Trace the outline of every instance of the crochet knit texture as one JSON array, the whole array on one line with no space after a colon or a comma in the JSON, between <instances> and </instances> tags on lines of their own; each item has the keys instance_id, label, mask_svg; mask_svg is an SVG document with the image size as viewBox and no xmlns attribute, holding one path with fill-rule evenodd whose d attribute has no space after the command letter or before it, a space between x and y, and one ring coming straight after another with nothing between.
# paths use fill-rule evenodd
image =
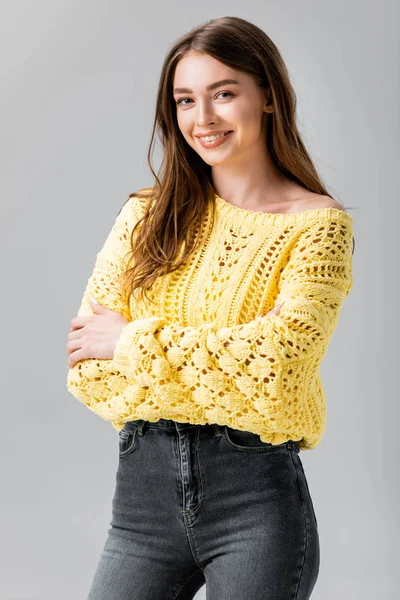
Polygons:
<instances>
[{"instance_id":1,"label":"crochet knit texture","mask_svg":"<svg viewBox=\"0 0 400 600\"><path fill-rule=\"evenodd\" d=\"M215 195L215 220L212 226L208 207L201 249L176 271L158 278L148 293L154 305L146 299L124 303L117 277L122 273L124 260L130 249L130 234L135 223L143 214L143 200L133 196L124 204L97 258L77 315L94 315L89 303L89 296L128 319L117 343L113 359L81 359L68 370L67 388L72 395L120 432L127 421L140 419L155 422L162 418L201 425L216 423L258 434L262 442L279 444L291 439L298 441L300 449L314 449L321 440L326 424L326 401L319 371L321 362L338 322L342 304L353 286L352 265L353 219L346 211L329 207L286 214L257 212L237 207ZM285 299L279 314L265 314Z\"/></svg>"}]
</instances>

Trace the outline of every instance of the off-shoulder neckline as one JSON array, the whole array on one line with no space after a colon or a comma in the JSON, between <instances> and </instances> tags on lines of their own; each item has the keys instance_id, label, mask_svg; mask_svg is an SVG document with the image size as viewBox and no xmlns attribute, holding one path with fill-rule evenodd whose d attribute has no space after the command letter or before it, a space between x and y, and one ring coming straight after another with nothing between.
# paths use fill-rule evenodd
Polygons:
<instances>
[{"instance_id":1,"label":"off-shoulder neckline","mask_svg":"<svg viewBox=\"0 0 400 600\"><path fill-rule=\"evenodd\" d=\"M313 220L322 220L335 218L342 222L346 222L353 225L353 217L347 211L333 207L321 207L290 213L270 213L262 211L255 211L236 206L214 194L216 209L227 217L231 216L236 219L240 216L253 222L259 221L276 224L284 224L306 222Z\"/></svg>"}]
</instances>

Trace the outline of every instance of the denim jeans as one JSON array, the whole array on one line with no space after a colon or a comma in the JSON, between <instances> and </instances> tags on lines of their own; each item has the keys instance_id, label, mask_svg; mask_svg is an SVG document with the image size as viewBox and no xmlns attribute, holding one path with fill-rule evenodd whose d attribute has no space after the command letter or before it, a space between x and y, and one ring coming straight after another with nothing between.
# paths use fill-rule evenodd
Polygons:
<instances>
[{"instance_id":1,"label":"denim jeans","mask_svg":"<svg viewBox=\"0 0 400 600\"><path fill-rule=\"evenodd\" d=\"M88 600L190 600L204 584L207 600L305 600L310 598L319 573L319 539L317 522L297 442L291 440L275 446L261 441L259 435L215 424L197 425L162 419L155 423L141 420L127 422L118 435L119 456L112 510L111 524L89 593Z\"/></svg>"}]
</instances>

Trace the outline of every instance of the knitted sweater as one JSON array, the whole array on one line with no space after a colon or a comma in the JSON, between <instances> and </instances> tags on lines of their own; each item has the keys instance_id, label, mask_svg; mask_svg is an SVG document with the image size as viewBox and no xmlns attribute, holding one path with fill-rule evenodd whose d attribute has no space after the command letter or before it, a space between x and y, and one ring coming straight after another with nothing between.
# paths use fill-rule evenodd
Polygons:
<instances>
[{"instance_id":1,"label":"knitted sweater","mask_svg":"<svg viewBox=\"0 0 400 600\"><path fill-rule=\"evenodd\" d=\"M342 304L353 286L352 262L353 219L346 211L330 207L291 213L266 213L237 207L215 195L215 220L212 228L209 208L201 249L174 272L157 278L147 295L157 303L130 298L129 306L123 302L117 280L130 247L130 233L134 224L143 215L143 201L133 196L124 204L97 258L77 315L94 315L89 303L89 296L128 319L117 342L113 359L81 359L68 371L67 388L72 395L120 432L126 421L140 419L155 422L162 418L201 425L216 423L258 434L262 442L280 444L290 439L297 440L301 449L314 449L321 440L326 424L326 399L319 371L321 362L338 322ZM285 299L279 314L265 314Z\"/></svg>"}]
</instances>

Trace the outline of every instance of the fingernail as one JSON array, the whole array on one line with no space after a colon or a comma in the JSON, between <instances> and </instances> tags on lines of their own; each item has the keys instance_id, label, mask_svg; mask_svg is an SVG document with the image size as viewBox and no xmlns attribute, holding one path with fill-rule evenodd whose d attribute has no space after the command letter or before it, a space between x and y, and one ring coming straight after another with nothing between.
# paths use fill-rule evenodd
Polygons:
<instances>
[{"instance_id":1,"label":"fingernail","mask_svg":"<svg viewBox=\"0 0 400 600\"><path fill-rule=\"evenodd\" d=\"M90 296L91 301L95 304L99 304L98 303L94 298Z\"/></svg>"}]
</instances>

